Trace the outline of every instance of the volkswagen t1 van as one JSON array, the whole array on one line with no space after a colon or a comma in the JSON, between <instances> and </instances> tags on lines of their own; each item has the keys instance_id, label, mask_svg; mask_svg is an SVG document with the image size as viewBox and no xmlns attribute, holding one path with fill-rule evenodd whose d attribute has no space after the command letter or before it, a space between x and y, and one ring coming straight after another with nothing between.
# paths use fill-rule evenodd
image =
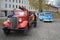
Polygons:
<instances>
[{"instance_id":1,"label":"volkswagen t1 van","mask_svg":"<svg viewBox=\"0 0 60 40\"><path fill-rule=\"evenodd\" d=\"M51 12L42 12L40 13L39 14L39 19L43 21L53 21L53 17Z\"/></svg>"}]
</instances>

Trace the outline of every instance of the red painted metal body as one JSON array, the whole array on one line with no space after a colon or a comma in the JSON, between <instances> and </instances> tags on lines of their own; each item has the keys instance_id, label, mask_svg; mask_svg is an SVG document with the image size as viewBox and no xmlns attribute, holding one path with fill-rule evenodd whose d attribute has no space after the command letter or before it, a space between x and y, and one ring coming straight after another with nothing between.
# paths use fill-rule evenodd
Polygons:
<instances>
[{"instance_id":1,"label":"red painted metal body","mask_svg":"<svg viewBox=\"0 0 60 40\"><path fill-rule=\"evenodd\" d=\"M24 10L26 11L20 10L14 10L14 17L15 15L18 19L19 20L21 18L22 18L22 22L20 22L18 21L18 24L16 29L27 28L33 24L28 23L31 22L34 17L34 14L33 16L31 12L31 16L29 18L29 13L28 12L30 11ZM6 22L3 22L2 26L3 30L5 27L9 27L9 29L13 29L12 26L12 22L8 21L4 21ZM15 13L17 12L24 12L24 15L23 16ZM10 18L10 20L11 20L11 19ZM29 21L29 19L30 19L30 20Z\"/></svg>"}]
</instances>

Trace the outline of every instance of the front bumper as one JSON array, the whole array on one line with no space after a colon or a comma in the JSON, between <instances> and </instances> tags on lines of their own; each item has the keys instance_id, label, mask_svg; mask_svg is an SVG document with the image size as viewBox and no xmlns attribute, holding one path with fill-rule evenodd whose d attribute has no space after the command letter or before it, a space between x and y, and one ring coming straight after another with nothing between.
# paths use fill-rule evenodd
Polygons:
<instances>
[{"instance_id":1,"label":"front bumper","mask_svg":"<svg viewBox=\"0 0 60 40\"><path fill-rule=\"evenodd\" d=\"M6 30L14 31L22 31L27 29L25 28L17 28L19 29L16 28L12 29L14 28L11 29L7 27L3 28L3 30L8 31Z\"/></svg>"},{"instance_id":2,"label":"front bumper","mask_svg":"<svg viewBox=\"0 0 60 40\"><path fill-rule=\"evenodd\" d=\"M52 20L42 20L45 21L54 21Z\"/></svg>"}]
</instances>

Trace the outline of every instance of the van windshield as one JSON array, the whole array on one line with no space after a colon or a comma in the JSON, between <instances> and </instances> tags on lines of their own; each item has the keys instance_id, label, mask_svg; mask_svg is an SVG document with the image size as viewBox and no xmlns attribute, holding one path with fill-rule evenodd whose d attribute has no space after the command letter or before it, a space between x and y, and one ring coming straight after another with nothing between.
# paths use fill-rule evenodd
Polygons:
<instances>
[{"instance_id":1,"label":"van windshield","mask_svg":"<svg viewBox=\"0 0 60 40\"><path fill-rule=\"evenodd\" d=\"M46 16L52 16L52 14L50 13L45 13Z\"/></svg>"}]
</instances>

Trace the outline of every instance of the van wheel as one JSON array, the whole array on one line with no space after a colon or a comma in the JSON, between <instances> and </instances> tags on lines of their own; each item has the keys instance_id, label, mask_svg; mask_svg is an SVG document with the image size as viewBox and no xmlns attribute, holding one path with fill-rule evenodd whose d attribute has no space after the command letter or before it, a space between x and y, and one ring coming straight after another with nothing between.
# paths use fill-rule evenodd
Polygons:
<instances>
[{"instance_id":1,"label":"van wheel","mask_svg":"<svg viewBox=\"0 0 60 40\"><path fill-rule=\"evenodd\" d=\"M40 19L41 22L43 19Z\"/></svg>"}]
</instances>

